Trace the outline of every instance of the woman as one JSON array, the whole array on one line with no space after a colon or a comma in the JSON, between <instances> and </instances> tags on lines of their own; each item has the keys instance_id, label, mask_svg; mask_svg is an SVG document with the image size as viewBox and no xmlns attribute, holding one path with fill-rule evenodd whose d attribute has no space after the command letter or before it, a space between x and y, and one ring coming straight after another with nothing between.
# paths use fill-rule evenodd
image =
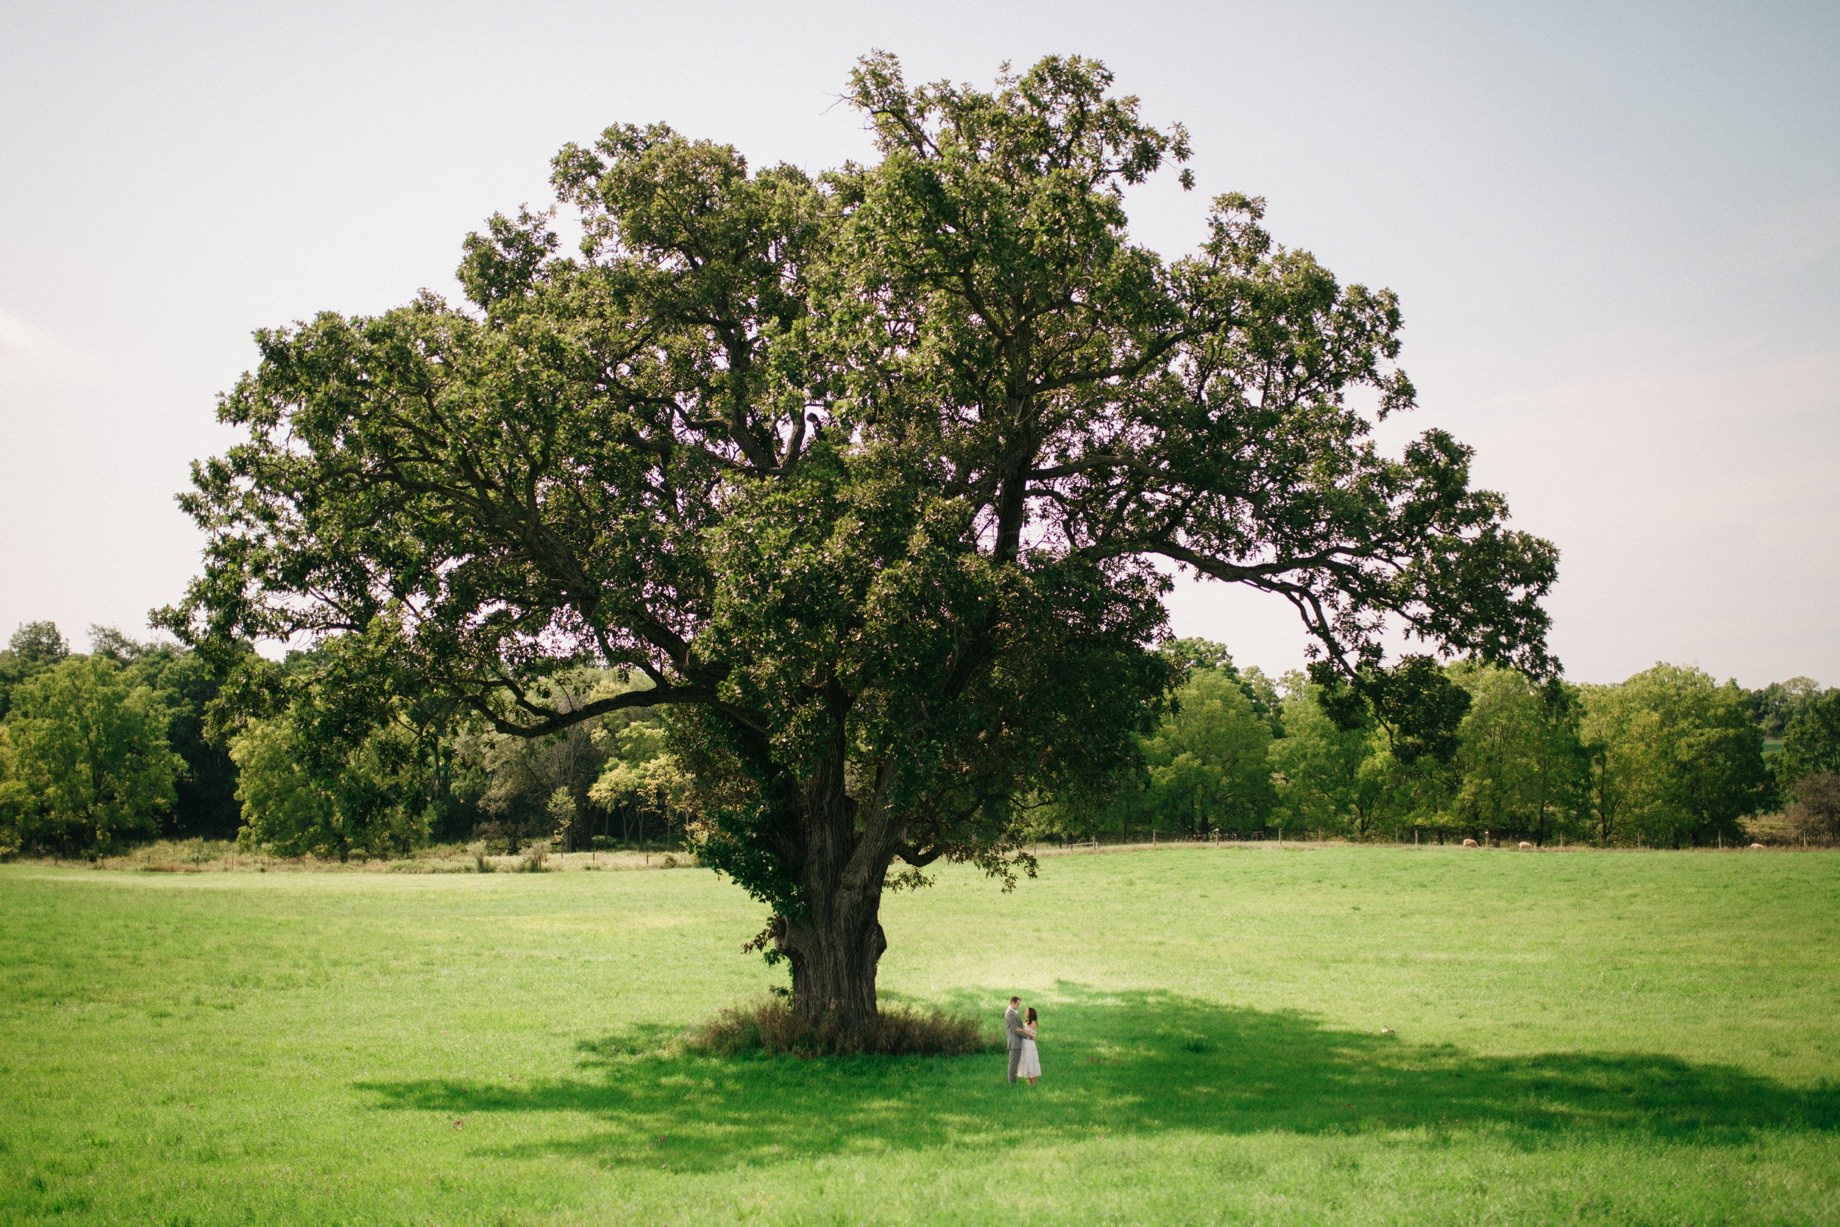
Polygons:
<instances>
[{"instance_id":1,"label":"woman","mask_svg":"<svg viewBox=\"0 0 1840 1227\"><path fill-rule=\"evenodd\" d=\"M1038 1017L1036 1009L1030 1006L1027 1010L1024 1026L1021 1030L1022 1037L1022 1050L1017 1072L1019 1076L1026 1077L1029 1085L1035 1085L1041 1073L1036 1037L1038 1033Z\"/></svg>"}]
</instances>

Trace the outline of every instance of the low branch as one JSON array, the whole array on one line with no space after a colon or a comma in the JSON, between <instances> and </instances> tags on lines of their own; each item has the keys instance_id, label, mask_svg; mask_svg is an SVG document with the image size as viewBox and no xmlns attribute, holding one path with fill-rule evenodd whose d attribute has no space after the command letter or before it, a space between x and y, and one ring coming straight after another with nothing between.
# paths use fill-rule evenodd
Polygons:
<instances>
[{"instance_id":1,"label":"low branch","mask_svg":"<svg viewBox=\"0 0 1840 1227\"><path fill-rule=\"evenodd\" d=\"M484 697L468 699L469 706L487 718L497 732L527 738L560 731L587 720L618 710L656 707L677 704L716 704L715 692L704 688L679 686L630 691L598 699L566 712L540 708L524 699L520 705L533 712L548 711L547 717L535 724L522 724L505 718L492 708Z\"/></svg>"},{"instance_id":2,"label":"low branch","mask_svg":"<svg viewBox=\"0 0 1840 1227\"><path fill-rule=\"evenodd\" d=\"M944 854L944 849L939 847L917 848L911 845L903 844L896 848L895 855L904 863L916 869L923 868L939 859Z\"/></svg>"}]
</instances>

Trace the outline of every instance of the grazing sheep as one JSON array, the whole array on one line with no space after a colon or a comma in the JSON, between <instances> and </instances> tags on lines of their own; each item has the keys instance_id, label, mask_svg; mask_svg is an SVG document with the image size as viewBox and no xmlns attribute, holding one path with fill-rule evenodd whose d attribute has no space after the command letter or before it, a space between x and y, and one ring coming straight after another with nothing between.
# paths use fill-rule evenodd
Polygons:
<instances>
[{"instance_id":1,"label":"grazing sheep","mask_svg":"<svg viewBox=\"0 0 1840 1227\"><path fill-rule=\"evenodd\" d=\"M1465 838L1462 845L1467 848L1473 848L1479 846L1476 840L1472 838Z\"/></svg>"},{"instance_id":2,"label":"grazing sheep","mask_svg":"<svg viewBox=\"0 0 1840 1227\"><path fill-rule=\"evenodd\" d=\"M1531 842L1525 841L1520 841L1518 845L1518 850L1531 850L1535 847Z\"/></svg>"},{"instance_id":3,"label":"grazing sheep","mask_svg":"<svg viewBox=\"0 0 1840 1227\"><path fill-rule=\"evenodd\" d=\"M1759 842L1753 842L1750 846L1751 849L1756 850L1763 850L1765 846Z\"/></svg>"}]
</instances>

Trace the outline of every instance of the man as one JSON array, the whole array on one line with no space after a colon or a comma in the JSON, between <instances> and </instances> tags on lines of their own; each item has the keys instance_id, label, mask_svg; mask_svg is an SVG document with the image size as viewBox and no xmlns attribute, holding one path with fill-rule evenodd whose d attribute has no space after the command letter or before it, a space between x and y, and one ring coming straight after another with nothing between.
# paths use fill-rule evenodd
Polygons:
<instances>
[{"instance_id":1,"label":"man","mask_svg":"<svg viewBox=\"0 0 1840 1227\"><path fill-rule=\"evenodd\" d=\"M1022 1053L1023 1027L1019 996L1011 996L1005 1014L1005 1027L1008 1050L1008 1080L1012 1085L1018 1081L1018 1068Z\"/></svg>"}]
</instances>

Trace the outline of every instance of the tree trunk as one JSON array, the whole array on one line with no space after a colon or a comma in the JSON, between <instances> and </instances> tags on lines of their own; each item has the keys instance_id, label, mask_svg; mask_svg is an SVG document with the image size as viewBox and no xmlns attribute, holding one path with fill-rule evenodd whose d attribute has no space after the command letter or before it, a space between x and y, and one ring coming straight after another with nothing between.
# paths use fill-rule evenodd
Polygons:
<instances>
[{"instance_id":1,"label":"tree trunk","mask_svg":"<svg viewBox=\"0 0 1840 1227\"><path fill-rule=\"evenodd\" d=\"M879 888L872 899L834 900L823 916L811 915L784 923L778 946L791 963L793 984L792 1008L801 1019L814 1024L828 1020L850 1032L859 1029L877 1017L876 978L879 959L888 946L877 916L879 908Z\"/></svg>"},{"instance_id":2,"label":"tree trunk","mask_svg":"<svg viewBox=\"0 0 1840 1227\"><path fill-rule=\"evenodd\" d=\"M791 962L794 1013L807 1023L837 1026L847 1032L859 1030L877 1017L876 971L887 942L879 920L879 905L895 845L887 822L872 822L875 832L857 830L858 806L844 788L842 745L805 793L801 826L804 836L801 894L805 904L802 914L775 920L775 946Z\"/></svg>"}]
</instances>

